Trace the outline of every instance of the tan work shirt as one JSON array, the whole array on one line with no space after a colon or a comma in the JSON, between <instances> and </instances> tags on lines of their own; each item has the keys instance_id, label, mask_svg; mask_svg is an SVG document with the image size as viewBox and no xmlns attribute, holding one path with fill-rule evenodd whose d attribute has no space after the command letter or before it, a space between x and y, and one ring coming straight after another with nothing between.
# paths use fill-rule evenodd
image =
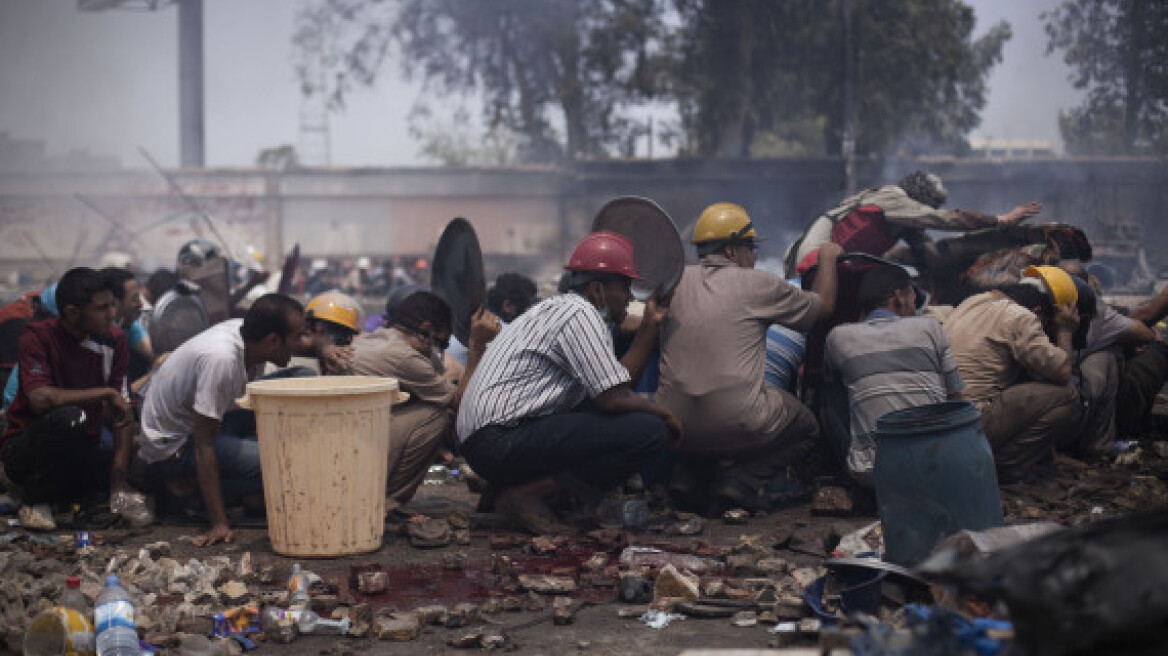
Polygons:
<instances>
[{"instance_id":1,"label":"tan work shirt","mask_svg":"<svg viewBox=\"0 0 1168 656\"><path fill-rule=\"evenodd\" d=\"M1048 379L1067 363L1069 355L1049 340L1039 319L1033 312L996 292L986 292L968 298L951 313L943 325L950 342L954 358L965 384L964 397L980 405L1014 384L1023 369L1036 378Z\"/></svg>"},{"instance_id":2,"label":"tan work shirt","mask_svg":"<svg viewBox=\"0 0 1168 656\"><path fill-rule=\"evenodd\" d=\"M688 454L727 454L766 446L785 426L792 415L787 405L798 401L764 385L766 330L774 322L800 332L807 332L817 321L821 301L816 294L803 291L774 274L760 270L740 268L722 255L704 257L700 264L687 266L674 295L662 329L660 384L656 399L681 419L685 433L679 451Z\"/></svg>"},{"instance_id":3,"label":"tan work shirt","mask_svg":"<svg viewBox=\"0 0 1168 656\"><path fill-rule=\"evenodd\" d=\"M968 210L935 208L912 199L899 185L886 185L875 189L867 189L843 200L837 207L821 216L809 227L799 247L795 261L800 262L811 252L832 239L833 217L842 217L854 207L862 205L875 205L880 207L893 235L900 238L910 229L924 229L954 231L965 231L997 226L997 217Z\"/></svg>"},{"instance_id":4,"label":"tan work shirt","mask_svg":"<svg viewBox=\"0 0 1168 656\"><path fill-rule=\"evenodd\" d=\"M440 360L426 357L410 345L398 329L382 327L373 332L360 335L353 342L354 352L351 369L354 374L397 378L401 391L410 393L413 399L440 405L449 405L454 397L456 389L444 376Z\"/></svg>"}]
</instances>

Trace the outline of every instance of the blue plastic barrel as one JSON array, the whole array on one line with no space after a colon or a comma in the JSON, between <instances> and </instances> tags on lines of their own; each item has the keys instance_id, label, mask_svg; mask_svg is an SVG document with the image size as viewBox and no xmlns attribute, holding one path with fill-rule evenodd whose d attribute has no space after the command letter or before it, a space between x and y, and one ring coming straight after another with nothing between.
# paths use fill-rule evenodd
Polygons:
<instances>
[{"instance_id":1,"label":"blue plastic barrel","mask_svg":"<svg viewBox=\"0 0 1168 656\"><path fill-rule=\"evenodd\" d=\"M982 428L980 411L969 402L945 402L888 413L877 420L875 435L876 445L875 478L877 502L882 523L885 543L885 560L903 566L913 566L924 559L940 539L964 529L976 531L1003 525L1003 519L993 455Z\"/></svg>"}]
</instances>

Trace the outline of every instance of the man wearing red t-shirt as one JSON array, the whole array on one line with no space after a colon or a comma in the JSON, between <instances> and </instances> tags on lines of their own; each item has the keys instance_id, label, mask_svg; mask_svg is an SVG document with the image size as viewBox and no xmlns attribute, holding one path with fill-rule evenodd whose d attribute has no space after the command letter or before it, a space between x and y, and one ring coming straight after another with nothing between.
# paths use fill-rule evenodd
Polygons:
<instances>
[{"instance_id":1,"label":"man wearing red t-shirt","mask_svg":"<svg viewBox=\"0 0 1168 656\"><path fill-rule=\"evenodd\" d=\"M60 317L32 323L21 333L19 362L20 390L8 411L8 426L0 442L0 461L8 478L21 489L23 502L20 517L25 527L54 530L51 504L88 500L104 484L99 443L105 412L110 411L114 430L114 452L109 484L112 491L125 490L132 438L133 414L127 400L125 377L128 365L128 346L123 332L112 324L117 306L107 282L97 271L86 268L68 270L58 283L56 296Z\"/></svg>"}]
</instances>

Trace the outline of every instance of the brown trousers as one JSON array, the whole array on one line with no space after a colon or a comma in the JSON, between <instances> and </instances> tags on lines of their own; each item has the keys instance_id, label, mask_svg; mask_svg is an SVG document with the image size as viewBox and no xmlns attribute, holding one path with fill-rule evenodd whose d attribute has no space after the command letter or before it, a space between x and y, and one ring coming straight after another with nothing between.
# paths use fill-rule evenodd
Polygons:
<instances>
[{"instance_id":1,"label":"brown trousers","mask_svg":"<svg viewBox=\"0 0 1168 656\"><path fill-rule=\"evenodd\" d=\"M1028 382L1013 386L982 404L983 428L993 450L999 478L1003 482L1016 481L1024 477L1034 465L1050 454L1053 445L1067 439L1072 439L1079 434L1082 415L1077 390L1071 385L1060 386L1042 382Z\"/></svg>"},{"instance_id":2,"label":"brown trousers","mask_svg":"<svg viewBox=\"0 0 1168 656\"><path fill-rule=\"evenodd\" d=\"M386 488L387 504L391 509L406 503L412 498L423 481L428 469L434 462L439 451L449 440L454 421L453 415L444 407L424 402L412 401L400 407L395 407L391 416L391 433L389 455L389 470Z\"/></svg>"}]
</instances>

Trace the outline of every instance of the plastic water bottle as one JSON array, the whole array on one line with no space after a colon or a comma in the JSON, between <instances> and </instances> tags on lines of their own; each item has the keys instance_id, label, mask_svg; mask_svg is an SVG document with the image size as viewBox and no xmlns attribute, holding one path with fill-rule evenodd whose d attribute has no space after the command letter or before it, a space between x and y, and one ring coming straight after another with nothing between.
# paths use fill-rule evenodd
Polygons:
<instances>
[{"instance_id":1,"label":"plastic water bottle","mask_svg":"<svg viewBox=\"0 0 1168 656\"><path fill-rule=\"evenodd\" d=\"M62 595L60 602L61 607L74 609L83 616L87 618L91 616L91 609L87 600L80 590L80 577L68 577L66 590Z\"/></svg>"},{"instance_id":2,"label":"plastic water bottle","mask_svg":"<svg viewBox=\"0 0 1168 656\"><path fill-rule=\"evenodd\" d=\"M138 656L140 649L135 624L135 610L128 594L121 585L117 575L112 574L107 577L105 586L96 599L95 616L95 624L97 656Z\"/></svg>"},{"instance_id":3,"label":"plastic water bottle","mask_svg":"<svg viewBox=\"0 0 1168 656\"><path fill-rule=\"evenodd\" d=\"M306 573L302 572L300 564L296 563L293 566L291 575L288 582L289 606L295 608L302 608L308 605L310 601L309 588L309 581Z\"/></svg>"},{"instance_id":4,"label":"plastic water bottle","mask_svg":"<svg viewBox=\"0 0 1168 656\"><path fill-rule=\"evenodd\" d=\"M345 636L351 626L348 616L340 620L323 619L316 613L307 609L292 612L296 614L295 620L298 631L302 634L325 633L332 633Z\"/></svg>"}]
</instances>

